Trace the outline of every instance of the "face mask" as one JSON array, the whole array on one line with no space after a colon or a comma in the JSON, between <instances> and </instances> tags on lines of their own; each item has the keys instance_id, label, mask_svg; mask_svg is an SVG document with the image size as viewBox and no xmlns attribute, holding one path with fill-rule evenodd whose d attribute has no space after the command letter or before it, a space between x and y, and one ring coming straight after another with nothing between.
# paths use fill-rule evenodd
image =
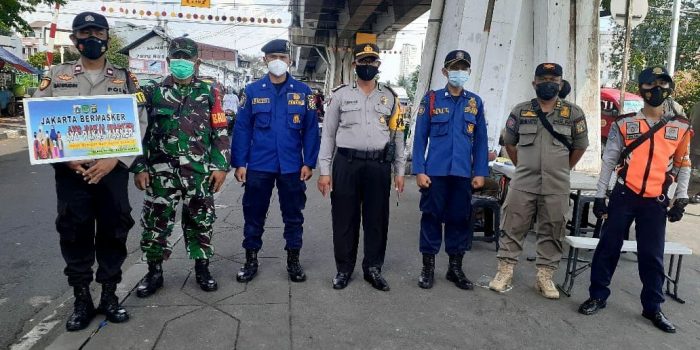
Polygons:
<instances>
[{"instance_id":1,"label":"face mask","mask_svg":"<svg viewBox=\"0 0 700 350\"><path fill-rule=\"evenodd\" d=\"M101 40L95 37L91 36L92 37L77 39L76 46L79 52L84 56L89 59L94 60L100 58L107 50L107 40Z\"/></svg>"},{"instance_id":2,"label":"face mask","mask_svg":"<svg viewBox=\"0 0 700 350\"><path fill-rule=\"evenodd\" d=\"M448 83L454 87L464 88L462 87L468 82L470 75L469 71L465 70L459 70L457 71L448 71Z\"/></svg>"},{"instance_id":3,"label":"face mask","mask_svg":"<svg viewBox=\"0 0 700 350\"><path fill-rule=\"evenodd\" d=\"M268 63L268 69L270 73L278 77L283 76L286 72L288 67L286 63L281 60L277 59Z\"/></svg>"},{"instance_id":4,"label":"face mask","mask_svg":"<svg viewBox=\"0 0 700 350\"><path fill-rule=\"evenodd\" d=\"M541 99L546 101L555 98L558 94L560 88L560 84L555 82L544 82L536 85L536 93L537 97Z\"/></svg>"},{"instance_id":5,"label":"face mask","mask_svg":"<svg viewBox=\"0 0 700 350\"><path fill-rule=\"evenodd\" d=\"M194 68L195 62L185 59L171 59L169 66L170 71L175 78L182 80L188 79L194 75Z\"/></svg>"},{"instance_id":6,"label":"face mask","mask_svg":"<svg viewBox=\"0 0 700 350\"><path fill-rule=\"evenodd\" d=\"M672 91L670 88L663 88L659 86L649 89L644 89L640 88L640 92L645 102L654 107L660 106L664 101L670 95Z\"/></svg>"},{"instance_id":7,"label":"face mask","mask_svg":"<svg viewBox=\"0 0 700 350\"><path fill-rule=\"evenodd\" d=\"M370 65L356 65L356 66L355 70L358 77L360 79L364 81L370 81L374 79L378 73L378 67Z\"/></svg>"}]
</instances>

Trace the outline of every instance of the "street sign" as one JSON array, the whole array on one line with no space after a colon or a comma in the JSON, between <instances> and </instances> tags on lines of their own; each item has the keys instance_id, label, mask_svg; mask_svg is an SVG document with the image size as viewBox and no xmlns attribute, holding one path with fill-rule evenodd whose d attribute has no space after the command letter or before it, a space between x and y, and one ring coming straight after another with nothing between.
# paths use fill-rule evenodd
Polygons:
<instances>
[{"instance_id":1,"label":"street sign","mask_svg":"<svg viewBox=\"0 0 700 350\"><path fill-rule=\"evenodd\" d=\"M630 22L631 28L634 28L644 20L648 11L648 0L630 0ZM610 7L612 17L620 26L625 26L625 19L627 0L611 0Z\"/></svg>"},{"instance_id":2,"label":"street sign","mask_svg":"<svg viewBox=\"0 0 700 350\"><path fill-rule=\"evenodd\" d=\"M210 0L181 0L181 6L197 7L210 8Z\"/></svg>"}]
</instances>

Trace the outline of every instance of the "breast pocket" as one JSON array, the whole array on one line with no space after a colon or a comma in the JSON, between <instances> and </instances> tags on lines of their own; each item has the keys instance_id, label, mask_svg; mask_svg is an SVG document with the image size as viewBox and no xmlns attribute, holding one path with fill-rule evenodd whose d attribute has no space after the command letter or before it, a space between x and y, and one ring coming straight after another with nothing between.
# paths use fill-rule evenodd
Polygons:
<instances>
[{"instance_id":1,"label":"breast pocket","mask_svg":"<svg viewBox=\"0 0 700 350\"><path fill-rule=\"evenodd\" d=\"M297 130L302 128L303 123L306 111L306 107L302 105L288 105L287 110L287 124L289 128Z\"/></svg>"},{"instance_id":2,"label":"breast pocket","mask_svg":"<svg viewBox=\"0 0 700 350\"><path fill-rule=\"evenodd\" d=\"M564 136L568 143L571 144L572 142L572 136L571 128L570 126L560 125L554 125L553 127L554 131ZM553 137L553 144L557 146L566 147L562 142L557 139Z\"/></svg>"},{"instance_id":3,"label":"breast pocket","mask_svg":"<svg viewBox=\"0 0 700 350\"><path fill-rule=\"evenodd\" d=\"M262 104L252 104L252 112L254 120L254 124L256 128L269 128L271 121L271 109L272 107L270 103L266 103Z\"/></svg>"},{"instance_id":4,"label":"breast pocket","mask_svg":"<svg viewBox=\"0 0 700 350\"><path fill-rule=\"evenodd\" d=\"M361 114L360 110L361 108L359 103L352 103L346 104L341 105L340 110L341 114L340 115L340 120L339 127L349 127L355 124L360 123Z\"/></svg>"},{"instance_id":5,"label":"breast pocket","mask_svg":"<svg viewBox=\"0 0 700 350\"><path fill-rule=\"evenodd\" d=\"M520 124L518 132L519 136L518 146L529 146L533 145L537 134L537 124Z\"/></svg>"},{"instance_id":6,"label":"breast pocket","mask_svg":"<svg viewBox=\"0 0 700 350\"><path fill-rule=\"evenodd\" d=\"M438 137L446 135L448 134L449 115L437 115L430 118L430 137Z\"/></svg>"},{"instance_id":7,"label":"breast pocket","mask_svg":"<svg viewBox=\"0 0 700 350\"><path fill-rule=\"evenodd\" d=\"M375 108L376 115L376 119L380 129L388 132L389 128L388 124L391 117L391 110L388 106L382 105L376 105Z\"/></svg>"}]
</instances>

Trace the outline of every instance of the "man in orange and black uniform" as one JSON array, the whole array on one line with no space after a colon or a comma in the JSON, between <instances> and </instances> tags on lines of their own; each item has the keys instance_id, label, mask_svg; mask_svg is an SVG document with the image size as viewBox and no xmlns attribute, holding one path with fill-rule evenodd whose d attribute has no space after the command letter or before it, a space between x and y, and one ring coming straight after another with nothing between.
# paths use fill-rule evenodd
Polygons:
<instances>
[{"instance_id":1,"label":"man in orange and black uniform","mask_svg":"<svg viewBox=\"0 0 700 350\"><path fill-rule=\"evenodd\" d=\"M663 261L666 221L675 222L681 219L688 201L688 183L690 175L689 143L693 133L689 121L673 108L665 108L664 104L673 104L669 97L673 91L674 83L664 67L652 67L641 71L638 80L640 93L644 100L644 108L637 113L623 116L612 125L604 153L603 160L593 212L598 218L607 216L592 262L590 296L579 308L580 313L590 315L605 307L610 293L609 285L619 259L623 238L633 220L636 224L636 235L638 251L638 269L643 286L641 294L642 315L664 332L675 333L675 327L663 314L660 307L664 300L662 288L665 277ZM618 179L606 206L605 195L612 172L617 165ZM669 209L668 187L674 180L678 184L675 191L673 206Z\"/></svg>"}]
</instances>

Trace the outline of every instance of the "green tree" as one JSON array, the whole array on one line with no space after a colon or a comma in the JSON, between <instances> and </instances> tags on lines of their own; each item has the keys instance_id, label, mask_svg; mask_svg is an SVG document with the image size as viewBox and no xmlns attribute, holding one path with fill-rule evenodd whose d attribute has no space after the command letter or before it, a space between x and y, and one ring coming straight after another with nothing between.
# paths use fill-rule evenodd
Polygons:
<instances>
[{"instance_id":1,"label":"green tree","mask_svg":"<svg viewBox=\"0 0 700 350\"><path fill-rule=\"evenodd\" d=\"M119 67L128 68L129 64L128 56L119 53L118 51L122 49L124 45L123 39L115 35L111 34L109 42L109 47L106 54L107 59L113 64Z\"/></svg>"},{"instance_id":2,"label":"green tree","mask_svg":"<svg viewBox=\"0 0 700 350\"><path fill-rule=\"evenodd\" d=\"M62 5L67 2L64 0L25 0L21 1L13 0L0 0L0 23L7 28L16 30L23 33L31 32L31 29L26 21L22 16L25 13L29 13L34 12L37 5L44 4L51 6L57 3Z\"/></svg>"},{"instance_id":3,"label":"green tree","mask_svg":"<svg viewBox=\"0 0 700 350\"><path fill-rule=\"evenodd\" d=\"M42 71L47 64L46 52L38 52L29 56L27 61L33 66ZM61 64L61 59L60 54L58 51L54 51L53 55L52 64Z\"/></svg>"}]
</instances>

